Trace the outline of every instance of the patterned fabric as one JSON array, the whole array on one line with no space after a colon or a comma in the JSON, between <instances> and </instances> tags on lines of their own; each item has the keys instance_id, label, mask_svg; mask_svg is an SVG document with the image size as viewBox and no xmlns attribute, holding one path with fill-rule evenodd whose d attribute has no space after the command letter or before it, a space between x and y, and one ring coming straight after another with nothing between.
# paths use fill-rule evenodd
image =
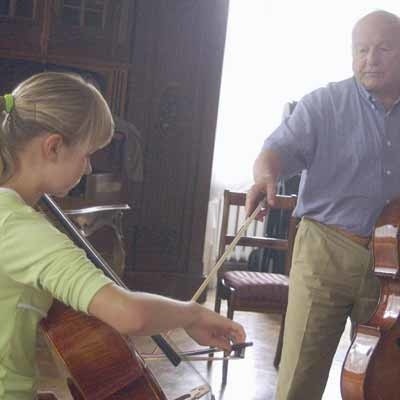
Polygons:
<instances>
[{"instance_id":1,"label":"patterned fabric","mask_svg":"<svg viewBox=\"0 0 400 400\"><path fill-rule=\"evenodd\" d=\"M234 295L234 300L235 305L240 305L250 307L253 305L257 307L264 308L270 307L283 311L286 307L288 295L288 284L289 280L287 276L281 274L246 271L229 271L224 274L224 283L235 290Z\"/></svg>"}]
</instances>

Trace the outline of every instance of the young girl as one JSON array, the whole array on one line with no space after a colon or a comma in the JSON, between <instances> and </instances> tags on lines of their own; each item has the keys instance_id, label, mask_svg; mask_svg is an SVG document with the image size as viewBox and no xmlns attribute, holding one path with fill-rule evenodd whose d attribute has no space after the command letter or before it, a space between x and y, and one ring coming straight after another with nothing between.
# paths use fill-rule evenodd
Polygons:
<instances>
[{"instance_id":1,"label":"young girl","mask_svg":"<svg viewBox=\"0 0 400 400\"><path fill-rule=\"evenodd\" d=\"M83 175L91 172L90 155L109 142L113 133L113 122L109 108L100 93L91 85L74 75L58 73L41 73L23 82L11 93L0 97L0 325L0 400L32 400L35 396L35 372L34 361L37 324L46 314L55 298L77 310L93 315L113 327L122 334L149 335L181 327L200 344L230 349L230 341L243 342L246 334L240 325L193 302L182 302L155 295L133 292L121 288L111 281L85 257L84 251L76 247L68 237L57 230L40 214L32 208L44 193L63 197L77 184Z\"/></svg>"}]
</instances>

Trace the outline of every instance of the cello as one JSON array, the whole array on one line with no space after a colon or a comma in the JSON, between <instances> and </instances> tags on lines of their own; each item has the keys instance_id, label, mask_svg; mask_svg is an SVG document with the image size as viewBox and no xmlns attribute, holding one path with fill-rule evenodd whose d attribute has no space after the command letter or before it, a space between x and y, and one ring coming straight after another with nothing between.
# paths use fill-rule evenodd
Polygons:
<instances>
[{"instance_id":1,"label":"cello","mask_svg":"<svg viewBox=\"0 0 400 400\"><path fill-rule=\"evenodd\" d=\"M400 199L395 199L383 209L376 223L372 241L372 248L374 260L374 272L380 282L381 288L379 301L374 313L366 324L360 324L357 328L343 365L341 377L341 391L343 400L400 400L400 394Z\"/></svg>"},{"instance_id":2,"label":"cello","mask_svg":"<svg viewBox=\"0 0 400 400\"><path fill-rule=\"evenodd\" d=\"M166 395L130 339L121 335L112 328L96 318L74 310L55 300L47 316L39 323L46 338L65 365L70 376L67 381L73 400L168 400ZM65 215L57 205L47 194L40 200L47 212L57 223L61 224L67 234L77 245L85 250L89 259L108 276L121 286L126 287L119 278ZM177 366L181 361L180 357L162 336L156 335L151 337L163 351L173 365ZM179 399L194 399L203 397L209 390L207 385L196 387L189 393L182 395Z\"/></svg>"}]
</instances>

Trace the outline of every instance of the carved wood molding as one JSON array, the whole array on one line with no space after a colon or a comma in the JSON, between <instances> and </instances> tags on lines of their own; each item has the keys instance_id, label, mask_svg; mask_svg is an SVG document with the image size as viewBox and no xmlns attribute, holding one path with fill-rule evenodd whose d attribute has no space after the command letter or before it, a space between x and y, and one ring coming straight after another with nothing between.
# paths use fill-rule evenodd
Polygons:
<instances>
[{"instance_id":1,"label":"carved wood molding","mask_svg":"<svg viewBox=\"0 0 400 400\"><path fill-rule=\"evenodd\" d=\"M110 84L108 96L109 96L110 106L114 114L119 116L123 118L125 111L126 97L128 77L128 70L119 68L120 69L113 69L110 75Z\"/></svg>"},{"instance_id":2,"label":"carved wood molding","mask_svg":"<svg viewBox=\"0 0 400 400\"><path fill-rule=\"evenodd\" d=\"M167 140L176 135L176 132L179 121L182 116L182 97L179 83L169 83L162 92L159 100L157 121L157 126L161 140Z\"/></svg>"},{"instance_id":3,"label":"carved wood molding","mask_svg":"<svg viewBox=\"0 0 400 400\"><path fill-rule=\"evenodd\" d=\"M137 242L140 246L141 252L156 254L162 254L170 256L178 255L179 239L178 230L168 225L157 225L155 226L138 226L135 233Z\"/></svg>"}]
</instances>

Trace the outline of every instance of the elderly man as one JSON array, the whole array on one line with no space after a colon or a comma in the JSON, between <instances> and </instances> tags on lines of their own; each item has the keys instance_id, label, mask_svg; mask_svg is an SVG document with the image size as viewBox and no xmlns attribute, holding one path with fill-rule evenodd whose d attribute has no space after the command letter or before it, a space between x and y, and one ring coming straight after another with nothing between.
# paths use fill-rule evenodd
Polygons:
<instances>
[{"instance_id":1,"label":"elderly man","mask_svg":"<svg viewBox=\"0 0 400 400\"><path fill-rule=\"evenodd\" d=\"M352 39L354 77L316 90L302 98L291 115L266 139L263 148L254 165L254 183L247 195L247 212L251 212L266 194L268 203L273 204L277 179L302 172L296 216L301 218L296 238L292 265L283 352L278 379L277 400L321 400L333 357L348 317L355 323L368 320L376 305L379 294L379 285L372 272L372 260L368 245L375 222L385 204L400 194L400 19L387 11L377 11L364 16L354 27Z\"/></svg>"}]
</instances>

